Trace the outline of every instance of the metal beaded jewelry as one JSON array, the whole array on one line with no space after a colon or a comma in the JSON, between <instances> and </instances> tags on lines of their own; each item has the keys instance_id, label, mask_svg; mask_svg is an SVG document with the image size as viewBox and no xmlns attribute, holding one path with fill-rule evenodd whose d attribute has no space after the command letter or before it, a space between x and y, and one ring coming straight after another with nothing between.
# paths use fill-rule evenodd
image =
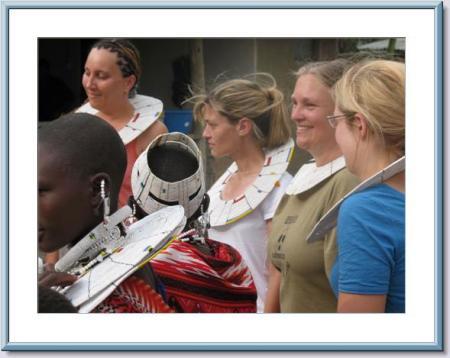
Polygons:
<instances>
[{"instance_id":1,"label":"metal beaded jewelry","mask_svg":"<svg viewBox=\"0 0 450 358\"><path fill-rule=\"evenodd\" d=\"M100 186L101 192L101 196L103 203L103 222L106 224L108 222L108 218L110 213L110 201L109 196L106 195L105 186L105 180L103 179L102 178Z\"/></svg>"},{"instance_id":2,"label":"metal beaded jewelry","mask_svg":"<svg viewBox=\"0 0 450 358\"><path fill-rule=\"evenodd\" d=\"M131 215L124 220L124 225L127 227L131 226L133 224L138 221L138 220L136 216L136 204L134 203L132 203L132 211Z\"/></svg>"}]
</instances>

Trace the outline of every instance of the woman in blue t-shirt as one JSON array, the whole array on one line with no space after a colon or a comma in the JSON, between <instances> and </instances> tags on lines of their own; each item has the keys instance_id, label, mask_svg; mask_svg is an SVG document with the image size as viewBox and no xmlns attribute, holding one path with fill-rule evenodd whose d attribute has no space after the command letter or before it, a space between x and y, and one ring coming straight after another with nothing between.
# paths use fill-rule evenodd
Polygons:
<instances>
[{"instance_id":1,"label":"woman in blue t-shirt","mask_svg":"<svg viewBox=\"0 0 450 358\"><path fill-rule=\"evenodd\" d=\"M380 184L373 185L350 196L342 203L339 213L337 228L338 254L332 275L332 286L338 298L338 312L405 312L405 179L404 166L400 169L382 178ZM384 60L372 60L359 63L350 68L335 87L336 108L333 116L328 117L330 125L335 128L335 138L345 157L347 168L364 182L404 156L405 68L403 63Z\"/></svg>"}]
</instances>

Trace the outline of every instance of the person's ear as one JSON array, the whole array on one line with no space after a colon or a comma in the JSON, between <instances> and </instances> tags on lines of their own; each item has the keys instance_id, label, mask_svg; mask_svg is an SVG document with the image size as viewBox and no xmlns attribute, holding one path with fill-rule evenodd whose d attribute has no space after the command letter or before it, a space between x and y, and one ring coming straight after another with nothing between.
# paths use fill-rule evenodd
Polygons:
<instances>
[{"instance_id":1,"label":"person's ear","mask_svg":"<svg viewBox=\"0 0 450 358\"><path fill-rule=\"evenodd\" d=\"M364 115L360 113L356 113L354 116L352 123L353 127L357 133L360 138L364 140L367 138L369 129L367 119Z\"/></svg>"},{"instance_id":2,"label":"person's ear","mask_svg":"<svg viewBox=\"0 0 450 358\"><path fill-rule=\"evenodd\" d=\"M238 134L241 136L245 136L252 132L253 126L253 124L251 120L245 117L244 117L240 119L237 125Z\"/></svg>"},{"instance_id":3,"label":"person's ear","mask_svg":"<svg viewBox=\"0 0 450 358\"><path fill-rule=\"evenodd\" d=\"M97 216L103 216L103 197L110 197L111 189L111 180L110 176L106 173L98 173L90 177L91 197L91 206Z\"/></svg>"},{"instance_id":4,"label":"person's ear","mask_svg":"<svg viewBox=\"0 0 450 358\"><path fill-rule=\"evenodd\" d=\"M135 75L131 75L127 77L125 77L125 86L127 93L129 93L135 84L137 80Z\"/></svg>"}]
</instances>

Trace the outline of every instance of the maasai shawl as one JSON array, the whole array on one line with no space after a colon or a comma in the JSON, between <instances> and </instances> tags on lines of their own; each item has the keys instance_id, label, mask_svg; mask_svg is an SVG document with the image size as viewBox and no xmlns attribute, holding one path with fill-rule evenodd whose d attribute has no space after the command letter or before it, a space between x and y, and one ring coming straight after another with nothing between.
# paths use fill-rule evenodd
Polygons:
<instances>
[{"instance_id":1,"label":"maasai shawl","mask_svg":"<svg viewBox=\"0 0 450 358\"><path fill-rule=\"evenodd\" d=\"M244 313L256 312L256 289L250 272L239 253L229 245L211 240L206 238L205 243L211 250L211 255L205 254L195 244L174 240L166 250L160 252L151 262L152 267L158 278L164 286L167 297L168 303L176 312L193 313L201 312L206 313Z\"/></svg>"},{"instance_id":2,"label":"maasai shawl","mask_svg":"<svg viewBox=\"0 0 450 358\"><path fill-rule=\"evenodd\" d=\"M142 280L135 276L130 276L115 289L111 295L92 311L94 313L173 313L173 310L167 305L159 294L151 287Z\"/></svg>"}]
</instances>

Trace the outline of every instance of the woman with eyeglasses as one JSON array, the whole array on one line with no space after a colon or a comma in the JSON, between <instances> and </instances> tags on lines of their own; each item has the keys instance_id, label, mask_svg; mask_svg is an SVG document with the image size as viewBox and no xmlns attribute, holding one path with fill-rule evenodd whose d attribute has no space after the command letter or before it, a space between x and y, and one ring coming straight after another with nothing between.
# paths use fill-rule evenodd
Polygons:
<instances>
[{"instance_id":1,"label":"woman with eyeglasses","mask_svg":"<svg viewBox=\"0 0 450 358\"><path fill-rule=\"evenodd\" d=\"M405 179L404 166L405 144L405 64L397 62L382 60L371 60L354 65L335 86L336 107L334 116L330 118L330 122L335 128L336 140L343 153L348 170L364 181L379 175L379 183L354 193L344 200L339 210L337 227L338 247L338 257L332 271L332 286L338 298L338 312L405 312Z\"/></svg>"},{"instance_id":2,"label":"woman with eyeglasses","mask_svg":"<svg viewBox=\"0 0 450 358\"><path fill-rule=\"evenodd\" d=\"M331 89L347 67L347 61L343 60L309 63L299 69L296 84L291 98L292 104L291 119L297 124L296 141L298 146L311 154L313 158L311 162L303 165L289 185L278 207L272 222L272 230L269 241L270 276L265 308L265 312L336 312L336 298L333 293L329 280L336 253L336 235L334 230L314 242L306 241L307 236L321 217L337 202L356 185L357 179L347 171L342 153L336 142L333 129L329 126L326 117L333 113L335 104L331 95Z\"/></svg>"},{"instance_id":3,"label":"woman with eyeglasses","mask_svg":"<svg viewBox=\"0 0 450 358\"><path fill-rule=\"evenodd\" d=\"M293 152L294 143L290 136L290 128L282 92L278 88L274 78L269 74L255 74L254 78L234 79L220 84L204 95L196 97L197 102L194 108L195 117L204 121L205 125L203 136L207 142L214 158L228 157L233 159L233 163L209 190L210 204L208 211L211 228L208 232L212 239L229 244L239 252L249 267L258 293L257 312L263 312L268 277L267 254L267 240L273 215L287 185L292 177L286 171Z\"/></svg>"}]
</instances>

